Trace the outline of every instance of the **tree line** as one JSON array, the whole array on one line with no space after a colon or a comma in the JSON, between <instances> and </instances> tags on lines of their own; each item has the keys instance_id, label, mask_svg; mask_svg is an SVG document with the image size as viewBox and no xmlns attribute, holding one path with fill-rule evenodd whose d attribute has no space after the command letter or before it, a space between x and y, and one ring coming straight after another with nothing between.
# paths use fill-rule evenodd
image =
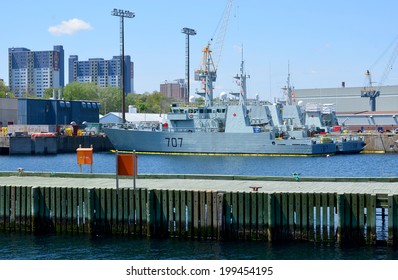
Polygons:
<instances>
[{"instance_id":1,"label":"tree line","mask_svg":"<svg viewBox=\"0 0 398 280\"><path fill-rule=\"evenodd\" d=\"M108 87L102 88L94 83L87 83L73 82L68 84L61 90L62 94L61 98L65 100L83 100L96 101L101 104L100 114L106 115L104 114L111 112L122 112L122 100L121 89L117 87ZM170 105L177 101L168 97L157 91L153 91L152 93L147 92L140 94L127 94L125 97L125 111L128 112L128 106L132 105L136 108L138 113L157 113L161 114L170 112ZM0 79L0 98L14 98L14 95L6 85ZM55 90L55 96L58 97L58 92L59 88L46 88L43 99L49 99L53 97L53 93ZM204 102L204 98L197 98L194 105L203 106ZM33 95L28 94L27 98L40 98Z\"/></svg>"},{"instance_id":2,"label":"tree line","mask_svg":"<svg viewBox=\"0 0 398 280\"><path fill-rule=\"evenodd\" d=\"M122 100L121 89L117 87L108 87L102 88L94 83L88 83L72 82L65 86L62 91L62 98L65 100L85 100L96 101L101 104L100 114L105 114L111 112L120 112L122 107ZM159 92L155 91L151 93L146 92L142 94L127 94L125 97L125 111L127 112L129 105L133 105L137 110L138 112L145 113L165 113L169 111L170 105L173 101ZM47 99L53 96L53 88L47 88L43 97ZM57 89L54 89L56 93L57 97Z\"/></svg>"},{"instance_id":3,"label":"tree line","mask_svg":"<svg viewBox=\"0 0 398 280\"><path fill-rule=\"evenodd\" d=\"M102 88L94 83L85 83L73 82L66 85L62 90L62 99L67 100L85 100L96 101L101 104L100 114L105 114L111 112L121 112L122 104L122 97L120 88L116 87L110 87ZM127 94L125 97L125 110L127 113L129 105L133 105L139 113L165 113L169 112L171 103L175 102L175 100L171 99L157 91L150 93L146 92L142 94ZM0 98L6 98L4 97L14 98L14 95L4 83L3 81L0 81ZM53 91L55 91L55 96L58 97L58 88L49 88L45 90L43 99L49 99L53 97ZM28 94L27 98L39 98Z\"/></svg>"}]
</instances>

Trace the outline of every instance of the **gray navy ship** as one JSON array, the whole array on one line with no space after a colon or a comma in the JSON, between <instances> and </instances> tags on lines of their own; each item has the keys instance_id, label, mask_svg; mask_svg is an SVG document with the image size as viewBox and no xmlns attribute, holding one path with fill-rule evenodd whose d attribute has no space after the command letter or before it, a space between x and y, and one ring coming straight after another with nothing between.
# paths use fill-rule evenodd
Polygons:
<instances>
[{"instance_id":1,"label":"gray navy ship","mask_svg":"<svg viewBox=\"0 0 398 280\"><path fill-rule=\"evenodd\" d=\"M260 101L258 97L254 100L248 101L246 91L246 82L247 76L244 70L244 62L242 57L240 73L234 77L239 85L239 93L230 93L236 97L232 100L221 98L214 102L213 95L213 83L216 79L216 72L212 65L211 51L209 44L203 51L205 68L195 71L195 79L202 82L202 91L196 93L204 98L204 106L178 105L174 104L163 123L152 127L142 127L138 125L124 124L103 129L117 151L135 151L141 153L165 153L233 155L278 155L282 156L317 155L329 155L339 153L358 153L362 151L365 145L362 139L356 138L326 135L322 136L316 135L305 125L303 114L299 106L290 104L283 105Z\"/></svg>"}]
</instances>

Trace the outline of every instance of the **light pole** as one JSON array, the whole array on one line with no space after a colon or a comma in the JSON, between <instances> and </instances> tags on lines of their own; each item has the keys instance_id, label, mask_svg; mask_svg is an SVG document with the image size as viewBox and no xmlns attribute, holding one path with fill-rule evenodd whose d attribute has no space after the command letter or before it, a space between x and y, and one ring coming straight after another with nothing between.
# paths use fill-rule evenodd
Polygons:
<instances>
[{"instance_id":1,"label":"light pole","mask_svg":"<svg viewBox=\"0 0 398 280\"><path fill-rule=\"evenodd\" d=\"M192 35L192 36L197 34L195 30L193 29L187 28L183 28L181 32L185 34L186 34L186 66L185 71L187 86L187 93L186 100L187 104L189 103L190 87L190 77L189 73L190 69L190 66L189 61L190 63L189 54L190 54L189 49L189 36Z\"/></svg>"},{"instance_id":2,"label":"light pole","mask_svg":"<svg viewBox=\"0 0 398 280\"><path fill-rule=\"evenodd\" d=\"M125 10L118 9L114 9L111 13L111 15L120 17L120 36L121 56L121 74L122 94L122 120L124 124L125 122L125 94L124 73L124 18L134 18L135 16L134 12L132 12Z\"/></svg>"},{"instance_id":3,"label":"light pole","mask_svg":"<svg viewBox=\"0 0 398 280\"><path fill-rule=\"evenodd\" d=\"M106 108L107 104L107 98L102 99L104 100L104 115L106 115L107 111L107 106Z\"/></svg>"}]
</instances>

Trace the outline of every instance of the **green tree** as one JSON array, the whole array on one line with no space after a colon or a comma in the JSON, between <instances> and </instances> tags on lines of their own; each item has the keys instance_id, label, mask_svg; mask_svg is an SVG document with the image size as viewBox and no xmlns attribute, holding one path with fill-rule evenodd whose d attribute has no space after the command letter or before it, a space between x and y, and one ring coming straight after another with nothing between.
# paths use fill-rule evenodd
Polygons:
<instances>
[{"instance_id":1,"label":"green tree","mask_svg":"<svg viewBox=\"0 0 398 280\"><path fill-rule=\"evenodd\" d=\"M98 101L99 99L99 87L94 83L88 83L72 82L65 86L64 90L63 91L63 98L66 100L85 100Z\"/></svg>"},{"instance_id":2,"label":"green tree","mask_svg":"<svg viewBox=\"0 0 398 280\"><path fill-rule=\"evenodd\" d=\"M156 91L155 91L151 94L147 93L134 95L132 104L136 107L138 112L143 113L165 113L169 112L170 108L171 100L164 95Z\"/></svg>"},{"instance_id":3,"label":"green tree","mask_svg":"<svg viewBox=\"0 0 398 280\"><path fill-rule=\"evenodd\" d=\"M120 112L121 110L122 99L121 92L119 88L111 87L108 87L104 88L100 88L99 91L99 101L101 104L101 108L100 113L105 115L106 113L111 112Z\"/></svg>"},{"instance_id":4,"label":"green tree","mask_svg":"<svg viewBox=\"0 0 398 280\"><path fill-rule=\"evenodd\" d=\"M133 104L139 113L143 113L147 112L147 108L146 99L147 95L143 94L138 94L136 95L135 95L133 100Z\"/></svg>"},{"instance_id":5,"label":"green tree","mask_svg":"<svg viewBox=\"0 0 398 280\"><path fill-rule=\"evenodd\" d=\"M205 102L205 99L202 97L197 98L194 102L194 105L197 106L204 106Z\"/></svg>"},{"instance_id":6,"label":"green tree","mask_svg":"<svg viewBox=\"0 0 398 280\"><path fill-rule=\"evenodd\" d=\"M111 87L101 88L94 83L84 83L74 82L67 85L63 90L62 98L66 100L87 100L100 102L101 106L100 113L104 115L110 112L121 112L122 104L122 97L120 88L116 87ZM155 91L151 93L146 92L143 94L129 94L125 96L125 112L128 112L128 106L133 105L139 113L165 113L169 112L172 100L159 92ZM44 97L50 99L53 95L53 88L48 88L45 92ZM55 88L57 98L58 96L58 88Z\"/></svg>"},{"instance_id":7,"label":"green tree","mask_svg":"<svg viewBox=\"0 0 398 280\"><path fill-rule=\"evenodd\" d=\"M61 90L61 94L63 92L62 88L55 88L52 87L45 89L43 97L45 99L51 99L53 96L53 91L55 91L55 97L58 98L58 91ZM62 99L62 96L61 97Z\"/></svg>"},{"instance_id":8,"label":"green tree","mask_svg":"<svg viewBox=\"0 0 398 280\"><path fill-rule=\"evenodd\" d=\"M14 98L14 95L11 91L10 93L10 89L5 85L3 81L0 81L0 97L5 98L8 92L8 97L10 98Z\"/></svg>"}]
</instances>

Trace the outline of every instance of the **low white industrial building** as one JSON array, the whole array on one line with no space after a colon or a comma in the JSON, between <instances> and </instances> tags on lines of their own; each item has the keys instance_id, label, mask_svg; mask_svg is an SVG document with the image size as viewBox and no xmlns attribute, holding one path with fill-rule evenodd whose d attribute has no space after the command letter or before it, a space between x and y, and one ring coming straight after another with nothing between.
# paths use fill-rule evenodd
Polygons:
<instances>
[{"instance_id":1,"label":"low white industrial building","mask_svg":"<svg viewBox=\"0 0 398 280\"><path fill-rule=\"evenodd\" d=\"M376 111L371 111L370 100L368 97L361 97L361 91L364 87L343 87L337 88L325 88L303 89L294 89L293 102L302 104L304 106L311 103L324 104L335 104L335 108L337 116L338 122L341 126L346 127L350 130L358 131L361 130L366 131L370 130L389 131L394 131L398 126L398 86L383 86L376 89L380 90L380 94L376 99Z\"/></svg>"},{"instance_id":2,"label":"low white industrial building","mask_svg":"<svg viewBox=\"0 0 398 280\"><path fill-rule=\"evenodd\" d=\"M294 91L293 102L297 102L302 101L304 105L308 103L335 104L337 113L354 113L370 111L369 98L365 97L361 97L361 91L364 87L342 87L336 88L324 88L302 89L295 89ZM393 86L383 86L379 88L380 92L380 96L376 98L376 111L398 111L398 85Z\"/></svg>"}]
</instances>

